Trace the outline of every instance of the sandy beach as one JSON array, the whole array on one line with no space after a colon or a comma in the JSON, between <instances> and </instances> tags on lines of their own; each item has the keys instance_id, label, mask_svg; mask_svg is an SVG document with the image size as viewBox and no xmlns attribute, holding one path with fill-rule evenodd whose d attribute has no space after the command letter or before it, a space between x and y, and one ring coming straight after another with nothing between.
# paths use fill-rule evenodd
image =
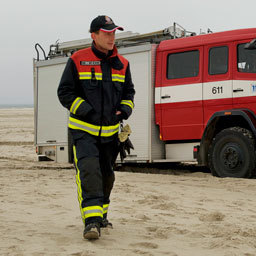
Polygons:
<instances>
[{"instance_id":1,"label":"sandy beach","mask_svg":"<svg viewBox=\"0 0 256 256\"><path fill-rule=\"evenodd\" d=\"M34 137L33 109L25 108L23 109L0 109L0 255L62 255L85 256L103 255L107 256L156 255L185 256L256 256L256 192L255 179L216 178L202 168L188 166L184 165L184 169L175 166L169 170L145 169L148 173L142 173L142 168L131 168L132 172L127 172L128 167L116 172L116 182L111 197L111 203L109 213L109 219L115 228L102 230L102 235L98 241L85 241L82 236L83 228L78 204L75 180L75 170L71 164L57 164L53 162L38 162L33 143Z\"/></svg>"}]
</instances>

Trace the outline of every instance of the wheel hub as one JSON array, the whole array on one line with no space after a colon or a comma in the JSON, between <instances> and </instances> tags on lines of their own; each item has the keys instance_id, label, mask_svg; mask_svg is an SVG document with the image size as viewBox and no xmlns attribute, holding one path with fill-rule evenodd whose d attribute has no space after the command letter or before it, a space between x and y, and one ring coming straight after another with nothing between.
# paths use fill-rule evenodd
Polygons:
<instances>
[{"instance_id":1,"label":"wheel hub","mask_svg":"<svg viewBox=\"0 0 256 256\"><path fill-rule=\"evenodd\" d=\"M235 148L231 146L229 146L225 148L223 154L223 162L226 167L230 169L233 169L237 167L240 162L240 159L239 154L240 156L238 149Z\"/></svg>"}]
</instances>

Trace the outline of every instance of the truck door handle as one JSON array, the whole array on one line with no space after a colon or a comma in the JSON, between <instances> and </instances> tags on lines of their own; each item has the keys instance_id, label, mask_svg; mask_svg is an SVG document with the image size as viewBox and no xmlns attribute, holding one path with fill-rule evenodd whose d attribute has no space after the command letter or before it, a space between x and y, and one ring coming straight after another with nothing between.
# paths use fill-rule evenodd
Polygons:
<instances>
[{"instance_id":1,"label":"truck door handle","mask_svg":"<svg viewBox=\"0 0 256 256\"><path fill-rule=\"evenodd\" d=\"M240 88L236 88L238 89L234 89L233 92L243 92L244 90Z\"/></svg>"},{"instance_id":2,"label":"truck door handle","mask_svg":"<svg viewBox=\"0 0 256 256\"><path fill-rule=\"evenodd\" d=\"M165 95L160 97L163 99L170 98L172 97L169 95Z\"/></svg>"}]
</instances>

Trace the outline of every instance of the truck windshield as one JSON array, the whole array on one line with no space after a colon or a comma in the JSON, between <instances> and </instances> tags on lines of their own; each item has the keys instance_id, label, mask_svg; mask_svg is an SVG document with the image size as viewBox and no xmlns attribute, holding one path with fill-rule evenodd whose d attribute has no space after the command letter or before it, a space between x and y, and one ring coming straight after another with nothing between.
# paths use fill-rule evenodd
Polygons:
<instances>
[{"instance_id":1,"label":"truck windshield","mask_svg":"<svg viewBox=\"0 0 256 256\"><path fill-rule=\"evenodd\" d=\"M248 73L256 73L256 49L245 49L245 44L239 44L237 49L238 53L237 67L239 72Z\"/></svg>"}]
</instances>

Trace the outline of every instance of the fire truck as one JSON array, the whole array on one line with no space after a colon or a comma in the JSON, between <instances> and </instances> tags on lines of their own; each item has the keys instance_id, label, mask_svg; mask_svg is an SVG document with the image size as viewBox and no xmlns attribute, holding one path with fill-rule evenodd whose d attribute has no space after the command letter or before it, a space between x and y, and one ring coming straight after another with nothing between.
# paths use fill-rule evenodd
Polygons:
<instances>
[{"instance_id":1,"label":"fire truck","mask_svg":"<svg viewBox=\"0 0 256 256\"><path fill-rule=\"evenodd\" d=\"M229 177L248 178L254 176L256 165L255 146L256 126L256 28L242 29L213 33L197 34L187 31L174 22L174 25L163 30L145 34L126 32L116 33L116 45L120 54L129 60L132 76L136 91L134 112L127 122L133 128L130 137L135 149L125 158L124 163L189 162L193 161L210 168L212 175L220 177ZM57 88L67 60L75 51L91 46L91 39L78 40L52 44L47 57L41 45L36 44L37 58L33 60L34 82L35 144L39 160L50 159L59 162L72 162L72 147L67 126L69 115L68 111L61 106L57 97ZM39 47L42 51L45 57L40 60Z\"/></svg>"}]
</instances>

